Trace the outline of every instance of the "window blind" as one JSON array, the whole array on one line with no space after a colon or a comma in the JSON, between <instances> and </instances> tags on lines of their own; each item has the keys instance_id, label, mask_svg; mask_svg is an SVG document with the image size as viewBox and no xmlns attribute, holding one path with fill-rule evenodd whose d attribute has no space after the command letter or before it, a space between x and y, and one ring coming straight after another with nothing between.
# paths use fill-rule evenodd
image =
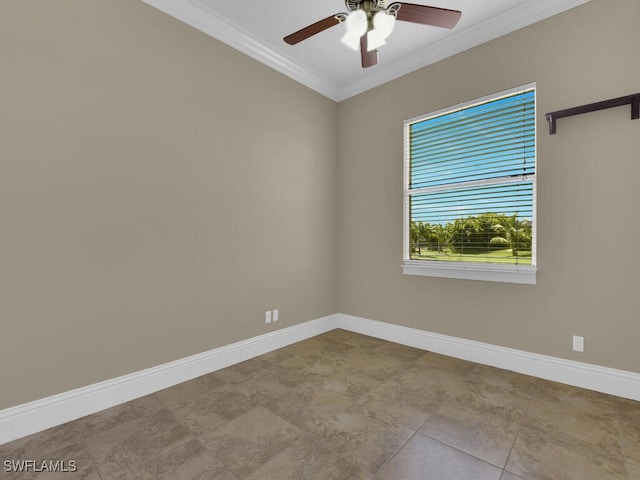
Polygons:
<instances>
[{"instance_id":1,"label":"window blind","mask_svg":"<svg viewBox=\"0 0 640 480\"><path fill-rule=\"evenodd\" d=\"M408 199L411 242L410 259L437 260L458 260L481 262L531 264L535 221L535 90L532 88L411 122L407 126L407 151L409 158L406 192Z\"/></svg>"}]
</instances>

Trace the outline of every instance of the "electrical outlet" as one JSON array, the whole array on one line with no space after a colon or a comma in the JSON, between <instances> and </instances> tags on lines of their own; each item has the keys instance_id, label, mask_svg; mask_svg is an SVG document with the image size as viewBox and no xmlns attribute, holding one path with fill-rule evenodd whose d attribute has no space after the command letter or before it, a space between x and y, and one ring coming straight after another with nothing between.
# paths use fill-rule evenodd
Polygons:
<instances>
[{"instance_id":1,"label":"electrical outlet","mask_svg":"<svg viewBox=\"0 0 640 480\"><path fill-rule=\"evenodd\" d=\"M273 322L278 321L279 317L279 313L278 309L274 309L273 311L272 318Z\"/></svg>"},{"instance_id":2,"label":"electrical outlet","mask_svg":"<svg viewBox=\"0 0 640 480\"><path fill-rule=\"evenodd\" d=\"M580 352L584 352L584 337L582 336L575 336L574 334L573 339L573 351Z\"/></svg>"},{"instance_id":3,"label":"electrical outlet","mask_svg":"<svg viewBox=\"0 0 640 480\"><path fill-rule=\"evenodd\" d=\"M272 320L272 312L270 311L266 311L265 314L265 323L270 323Z\"/></svg>"}]
</instances>

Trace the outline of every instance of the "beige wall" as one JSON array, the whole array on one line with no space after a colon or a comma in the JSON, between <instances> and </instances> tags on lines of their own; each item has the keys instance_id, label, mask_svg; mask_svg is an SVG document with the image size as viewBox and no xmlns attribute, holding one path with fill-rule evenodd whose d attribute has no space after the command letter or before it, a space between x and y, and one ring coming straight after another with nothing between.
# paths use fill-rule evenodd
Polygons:
<instances>
[{"instance_id":1,"label":"beige wall","mask_svg":"<svg viewBox=\"0 0 640 480\"><path fill-rule=\"evenodd\" d=\"M338 308L340 312L479 341L621 369L640 372L639 258L636 241L640 236L640 203L638 183L640 176L640 121L630 121L630 107L609 110L558 121L558 135L549 136L544 118L546 112L639 92L640 3L636 0L594 1L416 72L339 104L339 271ZM538 283L534 286L408 276L402 275L402 128L405 119L530 82L538 82ZM586 352L579 354L571 352L571 335L584 335Z\"/></svg>"},{"instance_id":2,"label":"beige wall","mask_svg":"<svg viewBox=\"0 0 640 480\"><path fill-rule=\"evenodd\" d=\"M637 301L639 261L633 243L640 233L637 181L640 168L637 140L640 124L630 121L627 107L559 121L557 137L547 135L543 112L637 92L640 67L636 59L640 6L636 0L598 0L419 71L338 105L209 37L137 1L125 0L4 0L0 20L0 352L0 409L152 366L338 311L474 340L639 372ZM535 80L538 85L539 125L539 285L529 286L402 276L402 128L404 119ZM265 309L280 308L281 323L267 326L262 322ZM586 353L570 352L571 334L585 335Z\"/></svg>"},{"instance_id":3,"label":"beige wall","mask_svg":"<svg viewBox=\"0 0 640 480\"><path fill-rule=\"evenodd\" d=\"M3 0L0 24L0 409L149 367L336 312L336 104L217 41L137 0ZM264 310L280 308L279 324L264 325Z\"/></svg>"}]
</instances>

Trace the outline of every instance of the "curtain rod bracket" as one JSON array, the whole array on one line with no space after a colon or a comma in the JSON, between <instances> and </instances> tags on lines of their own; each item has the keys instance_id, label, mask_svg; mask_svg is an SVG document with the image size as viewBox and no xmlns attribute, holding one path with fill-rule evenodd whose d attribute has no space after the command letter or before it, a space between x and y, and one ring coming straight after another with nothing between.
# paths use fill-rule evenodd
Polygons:
<instances>
[{"instance_id":1,"label":"curtain rod bracket","mask_svg":"<svg viewBox=\"0 0 640 480\"><path fill-rule=\"evenodd\" d=\"M557 119L615 107L631 104L631 119L640 119L640 93L635 94L626 96L576 107L571 108L548 113L544 115L549 125L549 132L551 135L556 134Z\"/></svg>"}]
</instances>

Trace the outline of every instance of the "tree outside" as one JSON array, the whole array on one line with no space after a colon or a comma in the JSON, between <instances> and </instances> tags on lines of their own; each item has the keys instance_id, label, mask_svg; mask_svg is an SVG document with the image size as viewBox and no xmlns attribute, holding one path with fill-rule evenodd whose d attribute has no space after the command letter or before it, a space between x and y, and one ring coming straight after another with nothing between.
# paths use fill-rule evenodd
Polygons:
<instances>
[{"instance_id":1,"label":"tree outside","mask_svg":"<svg viewBox=\"0 0 640 480\"><path fill-rule=\"evenodd\" d=\"M410 239L411 259L428 260L460 261L521 264L531 264L533 234L531 221L527 219L520 219L517 213L509 215L488 212L479 215L464 217L443 225L412 221L410 225Z\"/></svg>"}]
</instances>

